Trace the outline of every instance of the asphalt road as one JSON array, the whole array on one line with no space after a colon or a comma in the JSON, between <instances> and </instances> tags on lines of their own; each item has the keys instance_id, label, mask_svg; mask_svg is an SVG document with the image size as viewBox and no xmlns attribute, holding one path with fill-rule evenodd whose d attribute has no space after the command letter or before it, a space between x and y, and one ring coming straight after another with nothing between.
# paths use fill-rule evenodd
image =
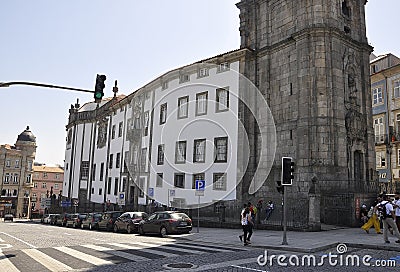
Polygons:
<instances>
[{"instance_id":1,"label":"asphalt road","mask_svg":"<svg viewBox=\"0 0 400 272\"><path fill-rule=\"evenodd\" d=\"M23 272L50 271L89 271L93 272L116 271L246 271L376 271L400 271L400 253L395 251L370 250L350 248L342 255L338 255L336 248L311 254L280 251L240 246L235 247L213 243L204 243L191 241L183 236L173 235L166 238L161 238L157 236L141 236L133 234L93 231L37 224L26 221L10 223L0 222L0 271L19 271ZM179 270L171 270L171 268L182 268ZM384 268L376 265L387 265Z\"/></svg>"}]
</instances>

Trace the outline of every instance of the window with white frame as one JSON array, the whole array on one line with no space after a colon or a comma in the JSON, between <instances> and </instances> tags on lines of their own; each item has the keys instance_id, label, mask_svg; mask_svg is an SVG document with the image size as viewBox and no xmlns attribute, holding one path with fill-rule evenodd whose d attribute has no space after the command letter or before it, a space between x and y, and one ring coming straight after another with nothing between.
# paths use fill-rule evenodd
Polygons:
<instances>
[{"instance_id":1,"label":"window with white frame","mask_svg":"<svg viewBox=\"0 0 400 272\"><path fill-rule=\"evenodd\" d=\"M6 173L3 181L4 184L9 184L10 180L10 174L8 173Z\"/></svg>"},{"instance_id":2,"label":"window with white frame","mask_svg":"<svg viewBox=\"0 0 400 272\"><path fill-rule=\"evenodd\" d=\"M194 139L194 144L193 149L194 147L193 154L193 162L205 162L206 143L206 139L196 139L195 141Z\"/></svg>"},{"instance_id":3,"label":"window with white frame","mask_svg":"<svg viewBox=\"0 0 400 272\"><path fill-rule=\"evenodd\" d=\"M209 76L209 69L207 68L200 68L198 71L198 78Z\"/></svg>"},{"instance_id":4,"label":"window with white frame","mask_svg":"<svg viewBox=\"0 0 400 272\"><path fill-rule=\"evenodd\" d=\"M89 175L89 161L82 161L81 166L81 179L88 179Z\"/></svg>"},{"instance_id":5,"label":"window with white frame","mask_svg":"<svg viewBox=\"0 0 400 272\"><path fill-rule=\"evenodd\" d=\"M179 78L179 83L182 83L190 81L190 75L188 74L181 74Z\"/></svg>"},{"instance_id":6,"label":"window with white frame","mask_svg":"<svg viewBox=\"0 0 400 272\"><path fill-rule=\"evenodd\" d=\"M14 172L13 184L18 184L19 182L19 175L15 173Z\"/></svg>"},{"instance_id":7,"label":"window with white frame","mask_svg":"<svg viewBox=\"0 0 400 272\"><path fill-rule=\"evenodd\" d=\"M376 151L376 167L379 168L386 168L386 151L384 150L380 151Z\"/></svg>"},{"instance_id":8,"label":"window with white frame","mask_svg":"<svg viewBox=\"0 0 400 272\"><path fill-rule=\"evenodd\" d=\"M207 114L208 93L209 92L204 92L196 94L196 116L203 115Z\"/></svg>"},{"instance_id":9,"label":"window with white frame","mask_svg":"<svg viewBox=\"0 0 400 272\"><path fill-rule=\"evenodd\" d=\"M227 162L227 148L228 138L226 137L219 137L214 139L215 157L215 162L218 163L223 162Z\"/></svg>"},{"instance_id":10,"label":"window with white frame","mask_svg":"<svg viewBox=\"0 0 400 272\"><path fill-rule=\"evenodd\" d=\"M201 180L205 180L205 174L203 173L195 173L197 174L193 174L192 187L192 189L196 189L196 181L199 180L199 181Z\"/></svg>"},{"instance_id":11,"label":"window with white frame","mask_svg":"<svg viewBox=\"0 0 400 272\"><path fill-rule=\"evenodd\" d=\"M15 162L15 168L19 168L20 164L20 162L21 161L17 160Z\"/></svg>"},{"instance_id":12,"label":"window with white frame","mask_svg":"<svg viewBox=\"0 0 400 272\"><path fill-rule=\"evenodd\" d=\"M111 138L114 139L115 139L115 135L116 127L114 124L112 127Z\"/></svg>"},{"instance_id":13,"label":"window with white frame","mask_svg":"<svg viewBox=\"0 0 400 272\"><path fill-rule=\"evenodd\" d=\"M156 187L163 187L163 173L157 173L156 178Z\"/></svg>"},{"instance_id":14,"label":"window with white frame","mask_svg":"<svg viewBox=\"0 0 400 272\"><path fill-rule=\"evenodd\" d=\"M159 146L158 144L158 150L157 165L163 165L164 163L164 144L160 144Z\"/></svg>"},{"instance_id":15,"label":"window with white frame","mask_svg":"<svg viewBox=\"0 0 400 272\"><path fill-rule=\"evenodd\" d=\"M168 88L168 81L164 81L163 83L162 81L162 90L164 90Z\"/></svg>"},{"instance_id":16,"label":"window with white frame","mask_svg":"<svg viewBox=\"0 0 400 272\"><path fill-rule=\"evenodd\" d=\"M383 121L383 117L379 117L374 119L374 126L375 138L375 142L383 142L384 140L385 134L384 130L385 130Z\"/></svg>"},{"instance_id":17,"label":"window with white frame","mask_svg":"<svg viewBox=\"0 0 400 272\"><path fill-rule=\"evenodd\" d=\"M397 113L396 116L396 121L395 125L396 131L398 135L399 138L400 136L400 113ZM397 140L400 140L398 137Z\"/></svg>"},{"instance_id":18,"label":"window with white frame","mask_svg":"<svg viewBox=\"0 0 400 272\"><path fill-rule=\"evenodd\" d=\"M59 189L59 184L57 183L55 184L54 185L54 189Z\"/></svg>"},{"instance_id":19,"label":"window with white frame","mask_svg":"<svg viewBox=\"0 0 400 272\"><path fill-rule=\"evenodd\" d=\"M144 126L144 136L148 136L149 128L149 111L145 111L147 112L144 112L144 118L143 116L144 120L143 119Z\"/></svg>"},{"instance_id":20,"label":"window with white frame","mask_svg":"<svg viewBox=\"0 0 400 272\"><path fill-rule=\"evenodd\" d=\"M31 181L31 174L27 174L26 179L26 183L30 183Z\"/></svg>"},{"instance_id":21,"label":"window with white frame","mask_svg":"<svg viewBox=\"0 0 400 272\"><path fill-rule=\"evenodd\" d=\"M36 181L34 184L34 188L38 188L38 183Z\"/></svg>"},{"instance_id":22,"label":"window with white frame","mask_svg":"<svg viewBox=\"0 0 400 272\"><path fill-rule=\"evenodd\" d=\"M179 141L176 143L175 158L175 163L180 164L185 163L186 161L186 141Z\"/></svg>"},{"instance_id":23,"label":"window with white frame","mask_svg":"<svg viewBox=\"0 0 400 272\"><path fill-rule=\"evenodd\" d=\"M216 90L216 112L218 112L225 111L229 109L229 88L227 87L223 88L220 88Z\"/></svg>"},{"instance_id":24,"label":"window with white frame","mask_svg":"<svg viewBox=\"0 0 400 272\"><path fill-rule=\"evenodd\" d=\"M141 177L139 180L139 197L144 197L145 183L145 178Z\"/></svg>"},{"instance_id":25,"label":"window with white frame","mask_svg":"<svg viewBox=\"0 0 400 272\"><path fill-rule=\"evenodd\" d=\"M28 161L28 171L32 171L32 164L33 166L32 162L33 161Z\"/></svg>"},{"instance_id":26,"label":"window with white frame","mask_svg":"<svg viewBox=\"0 0 400 272\"><path fill-rule=\"evenodd\" d=\"M393 82L393 88L394 86L393 92L394 98L400 98L400 80L396 81Z\"/></svg>"},{"instance_id":27,"label":"window with white frame","mask_svg":"<svg viewBox=\"0 0 400 272\"><path fill-rule=\"evenodd\" d=\"M217 72L221 72L228 71L230 67L230 64L227 62L223 62L219 64L217 70Z\"/></svg>"},{"instance_id":28,"label":"window with white frame","mask_svg":"<svg viewBox=\"0 0 400 272\"><path fill-rule=\"evenodd\" d=\"M380 87L376 87L378 88L373 89L373 105L375 105L383 103L383 97L382 88Z\"/></svg>"},{"instance_id":29,"label":"window with white frame","mask_svg":"<svg viewBox=\"0 0 400 272\"><path fill-rule=\"evenodd\" d=\"M161 105L160 108L160 125L165 123L166 122L167 112L167 103L165 103Z\"/></svg>"},{"instance_id":30,"label":"window with white frame","mask_svg":"<svg viewBox=\"0 0 400 272\"><path fill-rule=\"evenodd\" d=\"M122 154L118 153L116 155L116 168L120 168L121 159L121 155Z\"/></svg>"},{"instance_id":31,"label":"window with white frame","mask_svg":"<svg viewBox=\"0 0 400 272\"><path fill-rule=\"evenodd\" d=\"M118 135L118 137L122 137L123 129L123 122L119 122Z\"/></svg>"},{"instance_id":32,"label":"window with white frame","mask_svg":"<svg viewBox=\"0 0 400 272\"><path fill-rule=\"evenodd\" d=\"M47 179L48 177L48 173L47 172L43 172L43 178Z\"/></svg>"},{"instance_id":33,"label":"window with white frame","mask_svg":"<svg viewBox=\"0 0 400 272\"><path fill-rule=\"evenodd\" d=\"M226 174L224 173L214 173L213 176L213 189L215 190L226 191Z\"/></svg>"},{"instance_id":34,"label":"window with white frame","mask_svg":"<svg viewBox=\"0 0 400 272\"><path fill-rule=\"evenodd\" d=\"M147 168L146 170L147 160L147 148L142 148L141 153L141 171L146 172Z\"/></svg>"},{"instance_id":35,"label":"window with white frame","mask_svg":"<svg viewBox=\"0 0 400 272\"><path fill-rule=\"evenodd\" d=\"M189 96L186 96L178 98L178 119L187 118L188 116L188 114Z\"/></svg>"},{"instance_id":36,"label":"window with white frame","mask_svg":"<svg viewBox=\"0 0 400 272\"><path fill-rule=\"evenodd\" d=\"M55 174L55 179L60 179L60 174L58 173Z\"/></svg>"},{"instance_id":37,"label":"window with white frame","mask_svg":"<svg viewBox=\"0 0 400 272\"><path fill-rule=\"evenodd\" d=\"M174 176L174 187L181 188L185 188L185 174L183 173L175 173Z\"/></svg>"},{"instance_id":38,"label":"window with white frame","mask_svg":"<svg viewBox=\"0 0 400 272\"><path fill-rule=\"evenodd\" d=\"M42 182L42 188L47 188L47 183L46 182Z\"/></svg>"}]
</instances>

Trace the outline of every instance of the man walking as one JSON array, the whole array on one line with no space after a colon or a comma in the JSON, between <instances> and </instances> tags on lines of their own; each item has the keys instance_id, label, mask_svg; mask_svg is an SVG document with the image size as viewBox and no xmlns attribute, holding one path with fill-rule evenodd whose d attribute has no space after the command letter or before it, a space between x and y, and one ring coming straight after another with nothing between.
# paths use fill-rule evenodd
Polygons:
<instances>
[{"instance_id":1,"label":"man walking","mask_svg":"<svg viewBox=\"0 0 400 272\"><path fill-rule=\"evenodd\" d=\"M382 215L383 227L383 234L385 243L390 243L389 239L388 238L388 231L390 226L394 230L394 234L398 239L398 240L394 242L399 243L400 243L400 234L398 230L397 226L395 223L396 216L392 205L388 200L388 196L387 195L383 195L383 200L382 202L378 204L378 209L381 210Z\"/></svg>"},{"instance_id":2,"label":"man walking","mask_svg":"<svg viewBox=\"0 0 400 272\"><path fill-rule=\"evenodd\" d=\"M400 193L398 192L396 192L396 195L393 207L395 209L396 223L398 230L400 230Z\"/></svg>"}]
</instances>

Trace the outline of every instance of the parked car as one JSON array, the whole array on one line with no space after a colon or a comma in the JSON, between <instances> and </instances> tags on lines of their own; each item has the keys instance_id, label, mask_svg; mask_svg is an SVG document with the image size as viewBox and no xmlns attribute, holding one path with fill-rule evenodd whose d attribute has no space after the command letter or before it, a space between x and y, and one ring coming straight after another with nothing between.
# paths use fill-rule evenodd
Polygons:
<instances>
[{"instance_id":1,"label":"parked car","mask_svg":"<svg viewBox=\"0 0 400 272\"><path fill-rule=\"evenodd\" d=\"M50 220L49 224L50 222L50 225L56 225L57 219L62 216L59 214L51 214L49 220Z\"/></svg>"},{"instance_id":2,"label":"parked car","mask_svg":"<svg viewBox=\"0 0 400 272\"><path fill-rule=\"evenodd\" d=\"M82 220L82 221L81 225L80 225L82 229L87 228L91 230L94 229L98 229L98 222L100 221L102 217L102 213L91 213L87 214L86 218Z\"/></svg>"},{"instance_id":3,"label":"parked car","mask_svg":"<svg viewBox=\"0 0 400 272\"><path fill-rule=\"evenodd\" d=\"M103 230L112 231L114 228L114 224L116 220L123 212L119 211L111 211L109 212L104 212L102 217L100 221L98 223L98 229Z\"/></svg>"},{"instance_id":4,"label":"parked car","mask_svg":"<svg viewBox=\"0 0 400 272\"><path fill-rule=\"evenodd\" d=\"M68 219L69 218L73 215L71 214L66 213L62 214L58 216L56 216L55 225L62 226L66 226L66 223Z\"/></svg>"},{"instance_id":5,"label":"parked car","mask_svg":"<svg viewBox=\"0 0 400 272\"><path fill-rule=\"evenodd\" d=\"M14 217L12 214L5 214L4 217L4 221L13 221Z\"/></svg>"},{"instance_id":6,"label":"parked car","mask_svg":"<svg viewBox=\"0 0 400 272\"><path fill-rule=\"evenodd\" d=\"M182 212L176 211L165 211L163 212L156 212L151 215L146 219L141 221L139 225L139 232L142 236L146 233L159 233L163 237L168 234L177 233L189 233L192 229L192 221L189 216Z\"/></svg>"},{"instance_id":7,"label":"parked car","mask_svg":"<svg viewBox=\"0 0 400 272\"><path fill-rule=\"evenodd\" d=\"M50 224L51 222L51 217L55 215L56 214L44 214L42 218L41 219L41 223L46 224Z\"/></svg>"},{"instance_id":8,"label":"parked car","mask_svg":"<svg viewBox=\"0 0 400 272\"><path fill-rule=\"evenodd\" d=\"M147 218L148 217L147 213L143 212L126 212L117 218L114 224L114 232L123 231L125 231L130 234L131 233L138 232L138 228L140 221Z\"/></svg>"},{"instance_id":9,"label":"parked car","mask_svg":"<svg viewBox=\"0 0 400 272\"><path fill-rule=\"evenodd\" d=\"M82 222L87 216L88 215L84 213L80 214L76 213L78 214L73 214L69 217L67 219L66 223L66 227L68 227L72 226L74 228L80 227Z\"/></svg>"}]
</instances>

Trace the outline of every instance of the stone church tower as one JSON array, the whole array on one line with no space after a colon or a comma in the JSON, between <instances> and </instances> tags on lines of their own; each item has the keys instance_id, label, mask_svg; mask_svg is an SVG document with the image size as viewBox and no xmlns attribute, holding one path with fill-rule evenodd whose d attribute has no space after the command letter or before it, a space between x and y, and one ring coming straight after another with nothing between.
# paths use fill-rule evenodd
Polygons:
<instances>
[{"instance_id":1,"label":"stone church tower","mask_svg":"<svg viewBox=\"0 0 400 272\"><path fill-rule=\"evenodd\" d=\"M356 225L359 204L369 199L377 192L377 188L372 186L376 180L369 72L369 56L373 48L367 43L365 21L365 10L366 0L243 0L236 5L240 10L240 25L241 47L250 49L253 53L247 60L243 72L260 90L269 104L276 126L277 149L274 166L262 189L252 196L243 195L243 199L254 197L254 200L274 194L279 204L279 196L276 192L275 180L280 180L281 156L289 156L295 159L296 164L294 185L289 188L289 208L293 209L292 220L296 221L295 215L306 218L308 229L318 229L321 223ZM258 141L254 139L251 153L255 158L259 152ZM247 129L257 135L257 130L250 124ZM245 180L242 184L243 193L248 185ZM248 170L251 176L251 165Z\"/></svg>"}]
</instances>

